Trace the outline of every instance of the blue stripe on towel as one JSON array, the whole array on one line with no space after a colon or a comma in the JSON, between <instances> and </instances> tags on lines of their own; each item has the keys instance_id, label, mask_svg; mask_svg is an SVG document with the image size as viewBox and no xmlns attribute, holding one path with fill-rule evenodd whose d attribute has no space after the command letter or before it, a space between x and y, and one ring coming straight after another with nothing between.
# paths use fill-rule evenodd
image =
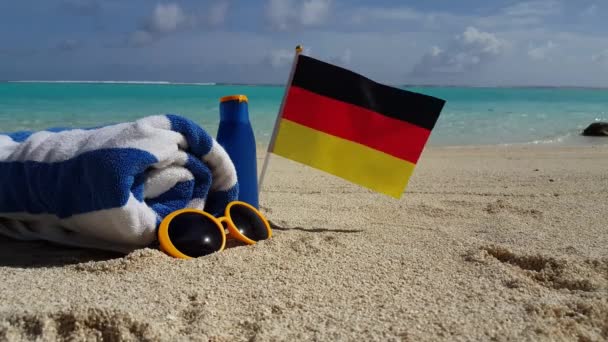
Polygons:
<instances>
[{"instance_id":1,"label":"blue stripe on towel","mask_svg":"<svg viewBox=\"0 0 608 342\"><path fill-rule=\"evenodd\" d=\"M145 172L142 172L134 177L133 183L131 187L131 191L133 195L139 202L143 202L144 200L144 190L145 183L147 176Z\"/></svg>"},{"instance_id":2,"label":"blue stripe on towel","mask_svg":"<svg viewBox=\"0 0 608 342\"><path fill-rule=\"evenodd\" d=\"M31 214L47 213L56 215L60 218L65 218L71 215L122 206L127 202L134 183L139 193L141 186L141 180L136 176L144 172L149 165L158 162L156 158L148 152L136 149L107 149L87 152L66 161L51 163L46 163L29 161L23 162L0 162L0 187L5 189L0 197L0 207L3 212L27 212ZM134 182L137 177L139 182Z\"/></svg>"},{"instance_id":3,"label":"blue stripe on towel","mask_svg":"<svg viewBox=\"0 0 608 342\"><path fill-rule=\"evenodd\" d=\"M176 184L174 187L155 198L147 199L146 202L156 213L163 217L174 211L185 208L189 202L189 198L191 198L195 184L195 181L184 181Z\"/></svg>"},{"instance_id":4,"label":"blue stripe on towel","mask_svg":"<svg viewBox=\"0 0 608 342\"><path fill-rule=\"evenodd\" d=\"M188 144L188 149L191 153L200 158L210 152L212 145L212 138L199 126L190 119L172 114L168 114L167 116L170 121L172 126L172 130L182 134L185 138Z\"/></svg>"},{"instance_id":5,"label":"blue stripe on towel","mask_svg":"<svg viewBox=\"0 0 608 342\"><path fill-rule=\"evenodd\" d=\"M195 158L191 155L188 155L188 159L185 166L193 175L196 182L193 193L192 194L192 198L204 198L208 195L211 184L212 178L211 172L205 164L199 159Z\"/></svg>"}]
</instances>

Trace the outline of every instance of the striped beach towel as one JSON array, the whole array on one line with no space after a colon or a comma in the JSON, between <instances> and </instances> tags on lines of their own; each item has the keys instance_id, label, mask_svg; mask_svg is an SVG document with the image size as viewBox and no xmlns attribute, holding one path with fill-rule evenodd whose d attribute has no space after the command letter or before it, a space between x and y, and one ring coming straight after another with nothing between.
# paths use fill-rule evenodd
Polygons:
<instances>
[{"instance_id":1,"label":"striped beach towel","mask_svg":"<svg viewBox=\"0 0 608 342\"><path fill-rule=\"evenodd\" d=\"M116 124L92 129L49 130L34 132L18 132L0 135L0 234L23 240L45 240L68 245L126 252L153 244L156 240L156 230L162 218L173 211L187 207L201 209L215 215L220 214L228 203L238 197L238 185L234 165L225 151L209 134L191 120L175 115L160 115L146 117L133 122Z\"/></svg>"}]
</instances>

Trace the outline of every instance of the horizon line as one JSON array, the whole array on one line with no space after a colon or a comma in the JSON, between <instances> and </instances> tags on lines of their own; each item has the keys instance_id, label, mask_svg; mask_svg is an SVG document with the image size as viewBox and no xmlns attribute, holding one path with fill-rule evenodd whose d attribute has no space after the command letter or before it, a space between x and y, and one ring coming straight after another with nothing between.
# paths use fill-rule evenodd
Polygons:
<instances>
[{"instance_id":1,"label":"horizon line","mask_svg":"<svg viewBox=\"0 0 608 342\"><path fill-rule=\"evenodd\" d=\"M0 80L0 83L45 83L68 84L124 84L147 85L187 85L210 86L216 85L220 86L225 85L250 86L285 86L285 83L252 83L230 82L183 82L161 81L131 80L127 81L115 80ZM608 86L592 86L570 85L516 85L478 85L456 84L410 84L406 83L400 84L393 84L385 83L388 85L402 87L421 87L444 88L543 88L547 89L556 88L595 89L608 89Z\"/></svg>"}]
</instances>

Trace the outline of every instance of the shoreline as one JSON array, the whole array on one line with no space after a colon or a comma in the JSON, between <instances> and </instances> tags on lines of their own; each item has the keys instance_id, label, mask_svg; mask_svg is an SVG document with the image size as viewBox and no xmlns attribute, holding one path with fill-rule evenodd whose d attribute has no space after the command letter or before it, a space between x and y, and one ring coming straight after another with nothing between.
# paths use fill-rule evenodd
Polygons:
<instances>
[{"instance_id":1,"label":"shoreline","mask_svg":"<svg viewBox=\"0 0 608 342\"><path fill-rule=\"evenodd\" d=\"M590 139L596 140L596 142L587 144L538 143L516 143L494 144L483 144L477 145L471 144L451 145L447 144L435 145L427 144L422 153L421 158L423 158L424 154L430 151L451 150L474 150L478 149L483 150L489 150L493 149L500 150L510 149L517 150L532 150L536 149L541 150L555 149L574 150L579 149L583 150L588 149L603 149L608 148L608 137L595 137ZM257 143L256 148L258 156L266 153L268 147L268 143Z\"/></svg>"}]
</instances>

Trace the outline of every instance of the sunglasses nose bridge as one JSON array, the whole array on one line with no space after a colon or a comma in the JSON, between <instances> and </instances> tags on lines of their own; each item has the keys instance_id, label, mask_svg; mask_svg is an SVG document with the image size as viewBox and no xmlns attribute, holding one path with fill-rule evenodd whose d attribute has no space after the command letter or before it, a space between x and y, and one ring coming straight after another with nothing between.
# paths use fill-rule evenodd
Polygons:
<instances>
[{"instance_id":1,"label":"sunglasses nose bridge","mask_svg":"<svg viewBox=\"0 0 608 342\"><path fill-rule=\"evenodd\" d=\"M223 217L218 217L217 220L224 229L227 229L227 226L230 224L229 219L227 216L221 216Z\"/></svg>"}]
</instances>

